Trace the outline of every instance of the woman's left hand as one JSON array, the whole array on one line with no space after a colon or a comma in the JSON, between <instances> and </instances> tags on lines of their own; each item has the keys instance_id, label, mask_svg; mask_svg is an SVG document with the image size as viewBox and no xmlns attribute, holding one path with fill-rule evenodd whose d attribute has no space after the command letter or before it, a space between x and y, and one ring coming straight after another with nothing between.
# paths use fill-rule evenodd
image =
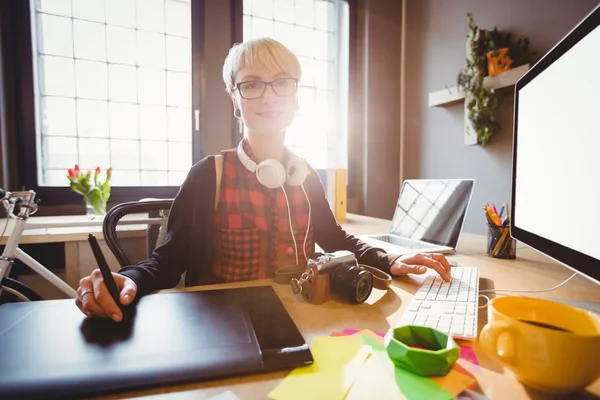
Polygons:
<instances>
[{"instance_id":1,"label":"woman's left hand","mask_svg":"<svg viewBox=\"0 0 600 400\"><path fill-rule=\"evenodd\" d=\"M428 254L419 253L415 254L409 254L403 255L396 259L390 268L391 274L395 276L402 276L409 273L416 274L422 274L426 273L428 268L434 269L445 281L450 281L451 277L451 266L450 264L443 254L439 253Z\"/></svg>"}]
</instances>

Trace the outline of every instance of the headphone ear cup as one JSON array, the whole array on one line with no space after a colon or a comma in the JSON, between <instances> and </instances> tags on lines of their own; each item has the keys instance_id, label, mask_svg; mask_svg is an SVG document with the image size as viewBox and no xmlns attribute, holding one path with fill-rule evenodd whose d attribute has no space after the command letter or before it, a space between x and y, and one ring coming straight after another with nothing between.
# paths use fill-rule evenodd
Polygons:
<instances>
[{"instance_id":1,"label":"headphone ear cup","mask_svg":"<svg viewBox=\"0 0 600 400\"><path fill-rule=\"evenodd\" d=\"M286 173L285 169L282 164L273 159L268 159L258 164L256 171L256 176L259 182L266 187L270 189L274 189L284 184L286 180Z\"/></svg>"},{"instance_id":2,"label":"headphone ear cup","mask_svg":"<svg viewBox=\"0 0 600 400\"><path fill-rule=\"evenodd\" d=\"M287 178L286 183L291 186L299 186L303 184L305 180L308 173L308 168L306 163L302 158L295 157L290 160L287 167Z\"/></svg>"}]
</instances>

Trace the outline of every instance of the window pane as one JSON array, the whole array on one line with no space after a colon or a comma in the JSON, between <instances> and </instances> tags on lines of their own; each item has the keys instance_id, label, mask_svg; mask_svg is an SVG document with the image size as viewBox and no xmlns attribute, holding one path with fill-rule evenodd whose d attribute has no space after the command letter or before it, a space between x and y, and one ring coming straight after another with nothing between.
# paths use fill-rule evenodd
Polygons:
<instances>
[{"instance_id":1,"label":"window pane","mask_svg":"<svg viewBox=\"0 0 600 400\"><path fill-rule=\"evenodd\" d=\"M38 0L35 2L37 6L37 10L48 13L67 16L71 16L71 0Z\"/></svg>"},{"instance_id":2,"label":"window pane","mask_svg":"<svg viewBox=\"0 0 600 400\"><path fill-rule=\"evenodd\" d=\"M167 104L173 106L191 107L191 75L187 73L167 72Z\"/></svg>"},{"instance_id":3,"label":"window pane","mask_svg":"<svg viewBox=\"0 0 600 400\"><path fill-rule=\"evenodd\" d=\"M39 184L67 186L66 169L77 163L84 168L94 169L99 164L104 171L113 163L113 185L180 185L191 165L192 155L191 86L191 2L186 0L29 0L36 8L32 16L36 34L32 50L37 63L36 96L38 127L37 138L40 143L37 155L42 162Z\"/></svg>"},{"instance_id":4,"label":"window pane","mask_svg":"<svg viewBox=\"0 0 600 400\"><path fill-rule=\"evenodd\" d=\"M137 43L138 49L138 65L156 68L165 68L165 35L153 33L138 31L138 39Z\"/></svg>"},{"instance_id":5,"label":"window pane","mask_svg":"<svg viewBox=\"0 0 600 400\"><path fill-rule=\"evenodd\" d=\"M143 170L167 170L167 165L168 149L164 142L160 141L141 141L141 166Z\"/></svg>"},{"instance_id":6,"label":"window pane","mask_svg":"<svg viewBox=\"0 0 600 400\"><path fill-rule=\"evenodd\" d=\"M165 71L142 68L138 68L138 98L140 103L164 105L166 102L166 92Z\"/></svg>"},{"instance_id":7,"label":"window pane","mask_svg":"<svg viewBox=\"0 0 600 400\"><path fill-rule=\"evenodd\" d=\"M122 63L133 65L136 65L137 58L136 51L136 37L135 30L125 28L115 27L108 25L107 28L107 58L109 62Z\"/></svg>"},{"instance_id":8,"label":"window pane","mask_svg":"<svg viewBox=\"0 0 600 400\"><path fill-rule=\"evenodd\" d=\"M64 168L66 173L66 169L71 168L78 162L77 142L77 138L53 137L46 137L44 141L45 151L46 156L44 159L44 166L47 168Z\"/></svg>"},{"instance_id":9,"label":"window pane","mask_svg":"<svg viewBox=\"0 0 600 400\"><path fill-rule=\"evenodd\" d=\"M287 47L293 52L296 47L295 43L297 39L296 36L296 32L294 27L295 26L287 23L274 22L274 38L279 41Z\"/></svg>"},{"instance_id":10,"label":"window pane","mask_svg":"<svg viewBox=\"0 0 600 400\"><path fill-rule=\"evenodd\" d=\"M43 102L42 131L47 135L76 136L77 131L76 129L75 100L70 98L50 97L44 97Z\"/></svg>"},{"instance_id":11,"label":"window pane","mask_svg":"<svg viewBox=\"0 0 600 400\"><path fill-rule=\"evenodd\" d=\"M113 187L118 186L141 186L141 179L139 171L131 171L127 170L113 169L113 173L111 177L112 185Z\"/></svg>"},{"instance_id":12,"label":"window pane","mask_svg":"<svg viewBox=\"0 0 600 400\"><path fill-rule=\"evenodd\" d=\"M315 24L315 0L295 0L295 20L296 24L306 26L312 28Z\"/></svg>"},{"instance_id":13,"label":"window pane","mask_svg":"<svg viewBox=\"0 0 600 400\"><path fill-rule=\"evenodd\" d=\"M139 141L135 140L123 140L113 139L110 141L111 163L112 167L117 170L122 169L137 170L140 166L140 148Z\"/></svg>"},{"instance_id":14,"label":"window pane","mask_svg":"<svg viewBox=\"0 0 600 400\"><path fill-rule=\"evenodd\" d=\"M108 24L135 28L136 22L136 13L135 0L106 0L106 20Z\"/></svg>"},{"instance_id":15,"label":"window pane","mask_svg":"<svg viewBox=\"0 0 600 400\"><path fill-rule=\"evenodd\" d=\"M92 21L105 22L105 7L104 0L72 0L73 14L74 17Z\"/></svg>"},{"instance_id":16,"label":"window pane","mask_svg":"<svg viewBox=\"0 0 600 400\"><path fill-rule=\"evenodd\" d=\"M140 105L140 135L142 139L151 140L167 140L167 124L166 107L162 106Z\"/></svg>"},{"instance_id":17,"label":"window pane","mask_svg":"<svg viewBox=\"0 0 600 400\"><path fill-rule=\"evenodd\" d=\"M111 102L109 105L109 115L110 137L114 138L135 139L139 138L138 123L138 106L134 104L120 103L115 103Z\"/></svg>"},{"instance_id":18,"label":"window pane","mask_svg":"<svg viewBox=\"0 0 600 400\"><path fill-rule=\"evenodd\" d=\"M168 129L169 139L172 141L180 141L191 142L192 136L192 132L191 109L168 107L167 110Z\"/></svg>"},{"instance_id":19,"label":"window pane","mask_svg":"<svg viewBox=\"0 0 600 400\"><path fill-rule=\"evenodd\" d=\"M109 96L110 100L129 102L137 102L137 84L136 67L110 64L109 67Z\"/></svg>"},{"instance_id":20,"label":"window pane","mask_svg":"<svg viewBox=\"0 0 600 400\"><path fill-rule=\"evenodd\" d=\"M164 0L137 0L137 5L136 9L137 13L137 28L154 32L164 32L164 23L165 19Z\"/></svg>"},{"instance_id":21,"label":"window pane","mask_svg":"<svg viewBox=\"0 0 600 400\"><path fill-rule=\"evenodd\" d=\"M74 73L74 64L72 59L62 58L50 56L40 56L40 69L41 75L40 79L41 93L45 94L61 96L75 96Z\"/></svg>"},{"instance_id":22,"label":"window pane","mask_svg":"<svg viewBox=\"0 0 600 400\"><path fill-rule=\"evenodd\" d=\"M191 17L190 4L172 0L166 0L166 30L167 34L182 36L187 38L191 37Z\"/></svg>"},{"instance_id":23,"label":"window pane","mask_svg":"<svg viewBox=\"0 0 600 400\"><path fill-rule=\"evenodd\" d=\"M295 51L297 56L314 57L313 47L318 45L315 42L314 35L315 31L313 29L297 26L295 34L296 34L298 38L303 38L296 41L296 46Z\"/></svg>"},{"instance_id":24,"label":"window pane","mask_svg":"<svg viewBox=\"0 0 600 400\"><path fill-rule=\"evenodd\" d=\"M77 97L96 99L107 99L107 64L98 62L80 60L76 60Z\"/></svg>"},{"instance_id":25,"label":"window pane","mask_svg":"<svg viewBox=\"0 0 600 400\"><path fill-rule=\"evenodd\" d=\"M109 149L109 139L89 139L83 138L79 140L79 149L80 167L85 170L86 169L92 171L97 167L100 166L102 170L106 170L110 164Z\"/></svg>"},{"instance_id":26,"label":"window pane","mask_svg":"<svg viewBox=\"0 0 600 400\"><path fill-rule=\"evenodd\" d=\"M190 143L178 142L169 142L168 145L169 154L168 155L168 166L170 170L176 170L187 171L191 166L191 155L192 157L191 145Z\"/></svg>"},{"instance_id":27,"label":"window pane","mask_svg":"<svg viewBox=\"0 0 600 400\"><path fill-rule=\"evenodd\" d=\"M166 40L167 56L167 69L169 70L185 72L191 72L191 43L189 39L182 38L171 36L167 36Z\"/></svg>"},{"instance_id":28,"label":"window pane","mask_svg":"<svg viewBox=\"0 0 600 400\"><path fill-rule=\"evenodd\" d=\"M263 18L268 19L273 19L273 10L274 0L252 0L252 4L251 13L254 16Z\"/></svg>"},{"instance_id":29,"label":"window pane","mask_svg":"<svg viewBox=\"0 0 600 400\"><path fill-rule=\"evenodd\" d=\"M295 8L294 5L294 0L275 0L274 3L274 16L275 20L288 23L293 24L295 20L294 15Z\"/></svg>"},{"instance_id":30,"label":"window pane","mask_svg":"<svg viewBox=\"0 0 600 400\"><path fill-rule=\"evenodd\" d=\"M304 57L299 57L300 62L302 70L302 78L300 82L300 86L314 86L316 78L315 76L318 72L316 69L315 61L313 59Z\"/></svg>"},{"instance_id":31,"label":"window pane","mask_svg":"<svg viewBox=\"0 0 600 400\"><path fill-rule=\"evenodd\" d=\"M74 25L75 57L93 60L105 61L106 59L105 25L92 22L82 21L75 19Z\"/></svg>"},{"instance_id":32,"label":"window pane","mask_svg":"<svg viewBox=\"0 0 600 400\"><path fill-rule=\"evenodd\" d=\"M315 6L315 25L317 29L322 30L328 30L332 31L334 26L334 4L328 1L316 1Z\"/></svg>"},{"instance_id":33,"label":"window pane","mask_svg":"<svg viewBox=\"0 0 600 400\"><path fill-rule=\"evenodd\" d=\"M314 57L320 60L328 60L333 59L333 55L328 51L330 50L329 43L330 37L330 33L323 31L313 31L314 45L312 50ZM333 50L333 48L330 49Z\"/></svg>"},{"instance_id":34,"label":"window pane","mask_svg":"<svg viewBox=\"0 0 600 400\"><path fill-rule=\"evenodd\" d=\"M179 186L182 185L187 176L187 171L169 171L168 176L168 181L169 185Z\"/></svg>"},{"instance_id":35,"label":"window pane","mask_svg":"<svg viewBox=\"0 0 600 400\"><path fill-rule=\"evenodd\" d=\"M248 16L244 15L243 18L243 36L244 38L248 38L252 37L251 34L251 24L252 18Z\"/></svg>"},{"instance_id":36,"label":"window pane","mask_svg":"<svg viewBox=\"0 0 600 400\"><path fill-rule=\"evenodd\" d=\"M38 19L39 23L39 27L38 50L40 53L66 56L73 56L72 22L70 18L59 17L50 15L40 14Z\"/></svg>"},{"instance_id":37,"label":"window pane","mask_svg":"<svg viewBox=\"0 0 600 400\"><path fill-rule=\"evenodd\" d=\"M252 38L269 37L273 37L273 20L267 20L260 18L253 18L252 23Z\"/></svg>"},{"instance_id":38,"label":"window pane","mask_svg":"<svg viewBox=\"0 0 600 400\"><path fill-rule=\"evenodd\" d=\"M108 137L108 107L106 101L88 100L79 99L77 102L77 115L78 133L80 137Z\"/></svg>"},{"instance_id":39,"label":"window pane","mask_svg":"<svg viewBox=\"0 0 600 400\"><path fill-rule=\"evenodd\" d=\"M330 67L332 67L332 63L326 62L327 61L314 60L315 84L318 88L323 89L334 89L334 80L332 75L330 72Z\"/></svg>"},{"instance_id":40,"label":"window pane","mask_svg":"<svg viewBox=\"0 0 600 400\"><path fill-rule=\"evenodd\" d=\"M163 186L168 184L168 175L166 171L142 171L141 176L142 174L142 186Z\"/></svg>"},{"instance_id":41,"label":"window pane","mask_svg":"<svg viewBox=\"0 0 600 400\"><path fill-rule=\"evenodd\" d=\"M69 181L66 177L66 173L65 169L45 169L43 173L44 177L43 180L45 185L54 186L68 186Z\"/></svg>"}]
</instances>

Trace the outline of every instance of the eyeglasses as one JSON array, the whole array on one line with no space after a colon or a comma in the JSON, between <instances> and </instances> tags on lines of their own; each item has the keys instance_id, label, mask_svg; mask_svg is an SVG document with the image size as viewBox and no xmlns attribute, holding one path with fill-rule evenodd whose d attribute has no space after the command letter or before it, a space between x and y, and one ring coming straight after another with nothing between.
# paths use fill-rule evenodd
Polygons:
<instances>
[{"instance_id":1,"label":"eyeglasses","mask_svg":"<svg viewBox=\"0 0 600 400\"><path fill-rule=\"evenodd\" d=\"M241 97L245 99L256 99L262 97L268 84L277 96L289 96L295 94L298 88L298 79L294 78L281 78L270 82L256 81L247 81L238 83L234 86L234 90L239 90Z\"/></svg>"}]
</instances>

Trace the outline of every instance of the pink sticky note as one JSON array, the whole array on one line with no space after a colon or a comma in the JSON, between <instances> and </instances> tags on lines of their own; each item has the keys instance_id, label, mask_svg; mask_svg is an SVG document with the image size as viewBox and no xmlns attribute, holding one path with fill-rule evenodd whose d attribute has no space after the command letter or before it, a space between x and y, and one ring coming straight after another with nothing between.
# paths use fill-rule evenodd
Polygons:
<instances>
[{"instance_id":1,"label":"pink sticky note","mask_svg":"<svg viewBox=\"0 0 600 400\"><path fill-rule=\"evenodd\" d=\"M464 359L470 362L474 365L474 372L476 373L480 373L481 369L476 355L474 350L471 346L461 345L460 346L460 358Z\"/></svg>"},{"instance_id":2,"label":"pink sticky note","mask_svg":"<svg viewBox=\"0 0 600 400\"><path fill-rule=\"evenodd\" d=\"M358 330L353 329L345 328L342 332L347 335L352 335L360 331ZM383 337L386 335L382 333L374 332L378 335L382 337Z\"/></svg>"}]
</instances>

